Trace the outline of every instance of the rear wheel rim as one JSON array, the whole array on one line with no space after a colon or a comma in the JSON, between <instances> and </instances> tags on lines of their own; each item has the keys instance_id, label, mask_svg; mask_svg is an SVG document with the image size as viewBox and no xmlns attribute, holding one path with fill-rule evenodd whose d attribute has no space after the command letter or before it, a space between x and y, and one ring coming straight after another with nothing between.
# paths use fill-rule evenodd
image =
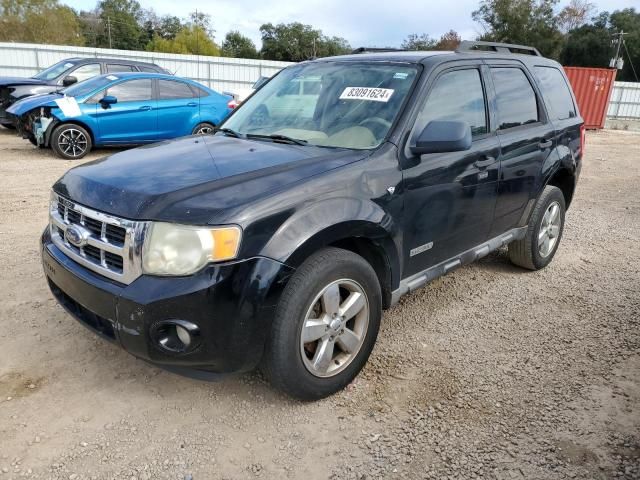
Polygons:
<instances>
[{"instance_id":1,"label":"rear wheel rim","mask_svg":"<svg viewBox=\"0 0 640 480\"><path fill-rule=\"evenodd\" d=\"M213 130L213 127L209 125L202 125L196 130L195 134L198 135L204 135L211 134Z\"/></svg>"},{"instance_id":2,"label":"rear wheel rim","mask_svg":"<svg viewBox=\"0 0 640 480\"><path fill-rule=\"evenodd\" d=\"M547 208L541 222L538 234L538 250L541 257L544 258L548 257L553 251L557 243L560 234L562 221L561 214L561 208L559 202L553 201Z\"/></svg>"},{"instance_id":3,"label":"rear wheel rim","mask_svg":"<svg viewBox=\"0 0 640 480\"><path fill-rule=\"evenodd\" d=\"M61 132L58 138L58 145L61 151L66 155L70 157L80 157L86 153L88 145L88 140L85 134L79 130L74 128L69 128Z\"/></svg>"},{"instance_id":4,"label":"rear wheel rim","mask_svg":"<svg viewBox=\"0 0 640 480\"><path fill-rule=\"evenodd\" d=\"M353 280L347 279L339 279L323 287L309 307L305 316L300 335L300 351L305 367L313 376L326 378L335 376L347 368L357 356L361 349L369 326L369 304L367 296L362 286Z\"/></svg>"}]
</instances>

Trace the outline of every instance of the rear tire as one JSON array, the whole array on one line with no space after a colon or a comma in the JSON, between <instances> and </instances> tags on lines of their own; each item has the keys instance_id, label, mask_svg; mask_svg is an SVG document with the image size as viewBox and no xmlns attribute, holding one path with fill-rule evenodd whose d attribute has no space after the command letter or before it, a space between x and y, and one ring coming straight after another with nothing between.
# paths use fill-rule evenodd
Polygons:
<instances>
[{"instance_id":1,"label":"rear tire","mask_svg":"<svg viewBox=\"0 0 640 480\"><path fill-rule=\"evenodd\" d=\"M202 122L197 125L193 128L192 135L208 135L214 132L215 126L212 124L208 122Z\"/></svg>"},{"instance_id":2,"label":"rear tire","mask_svg":"<svg viewBox=\"0 0 640 480\"><path fill-rule=\"evenodd\" d=\"M516 265L532 270L538 270L547 266L553 258L560 243L564 227L565 213L565 199L561 190L553 186L547 186L538 199L532 212L526 234L524 238L510 243L508 248L510 260Z\"/></svg>"},{"instance_id":3,"label":"rear tire","mask_svg":"<svg viewBox=\"0 0 640 480\"><path fill-rule=\"evenodd\" d=\"M363 258L349 251L336 248L326 248L313 255L303 263L288 283L279 301L261 368L273 386L300 400L317 400L328 396L344 388L356 377L367 361L376 341L382 312L382 299L379 281L371 265Z\"/></svg>"},{"instance_id":4,"label":"rear tire","mask_svg":"<svg viewBox=\"0 0 640 480\"><path fill-rule=\"evenodd\" d=\"M54 152L61 158L71 160L75 160L83 158L92 149L92 142L91 137L86 129L76 124L63 124L56 127L53 131L50 140L50 144Z\"/></svg>"}]
</instances>

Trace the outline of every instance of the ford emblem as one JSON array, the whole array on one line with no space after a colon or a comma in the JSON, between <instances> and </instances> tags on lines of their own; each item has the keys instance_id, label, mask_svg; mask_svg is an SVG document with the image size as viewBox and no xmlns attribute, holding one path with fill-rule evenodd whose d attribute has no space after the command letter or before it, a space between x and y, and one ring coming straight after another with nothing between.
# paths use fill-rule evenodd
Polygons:
<instances>
[{"instance_id":1,"label":"ford emblem","mask_svg":"<svg viewBox=\"0 0 640 480\"><path fill-rule=\"evenodd\" d=\"M87 240L89 236L89 232L77 226L69 226L66 230L64 236L65 240L72 245L79 248L87 244Z\"/></svg>"}]
</instances>

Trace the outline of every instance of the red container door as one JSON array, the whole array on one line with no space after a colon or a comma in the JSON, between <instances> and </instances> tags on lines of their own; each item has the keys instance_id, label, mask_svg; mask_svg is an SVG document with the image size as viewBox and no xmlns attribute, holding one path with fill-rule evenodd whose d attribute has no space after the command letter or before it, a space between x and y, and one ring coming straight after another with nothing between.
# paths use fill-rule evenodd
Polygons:
<instances>
[{"instance_id":1,"label":"red container door","mask_svg":"<svg viewBox=\"0 0 640 480\"><path fill-rule=\"evenodd\" d=\"M581 115L585 122L585 127L589 129L599 129L604 127L611 94L617 70L613 69L578 67L564 67L565 71L570 82L576 98Z\"/></svg>"}]
</instances>

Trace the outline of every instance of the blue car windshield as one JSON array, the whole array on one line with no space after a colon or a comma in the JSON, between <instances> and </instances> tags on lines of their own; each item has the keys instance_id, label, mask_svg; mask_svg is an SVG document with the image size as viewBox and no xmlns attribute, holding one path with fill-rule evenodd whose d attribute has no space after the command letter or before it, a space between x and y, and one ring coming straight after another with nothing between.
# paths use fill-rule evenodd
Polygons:
<instances>
[{"instance_id":1,"label":"blue car windshield","mask_svg":"<svg viewBox=\"0 0 640 480\"><path fill-rule=\"evenodd\" d=\"M284 70L260 89L239 108L221 127L233 130L236 134L256 138L288 137L304 144L331 147L359 149L373 149L383 142L402 107L418 74L417 66L407 64L352 62L311 62L291 67Z\"/></svg>"},{"instance_id":2,"label":"blue car windshield","mask_svg":"<svg viewBox=\"0 0 640 480\"><path fill-rule=\"evenodd\" d=\"M55 64L32 77L33 78L43 80L52 80L60 76L66 71L70 69L76 65L76 63L68 61L62 61Z\"/></svg>"},{"instance_id":3,"label":"blue car windshield","mask_svg":"<svg viewBox=\"0 0 640 480\"><path fill-rule=\"evenodd\" d=\"M73 85L62 90L62 92L67 96L80 97L91 93L96 90L106 87L115 81L112 77L110 80L107 76L98 76ZM109 75L109 76L114 77L113 75Z\"/></svg>"}]
</instances>

